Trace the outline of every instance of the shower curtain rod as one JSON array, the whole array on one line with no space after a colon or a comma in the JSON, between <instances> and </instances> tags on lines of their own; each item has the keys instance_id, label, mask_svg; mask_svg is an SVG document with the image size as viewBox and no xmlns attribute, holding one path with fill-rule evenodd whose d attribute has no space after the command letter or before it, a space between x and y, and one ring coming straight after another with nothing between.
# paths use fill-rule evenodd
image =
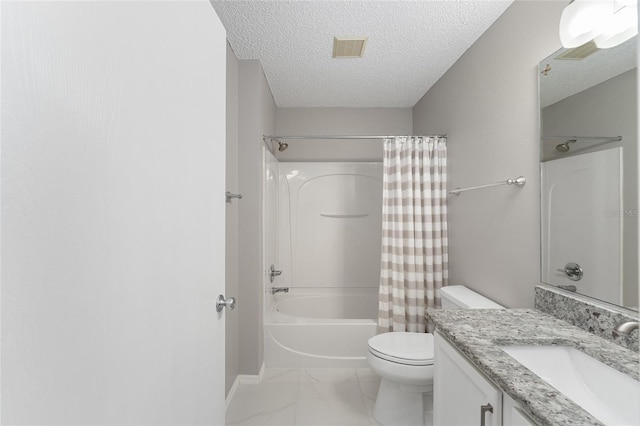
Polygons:
<instances>
[{"instance_id":1,"label":"shower curtain rod","mask_svg":"<svg viewBox=\"0 0 640 426\"><path fill-rule=\"evenodd\" d=\"M541 139L546 139L569 140L602 140L605 142L621 141L623 136L542 136Z\"/></svg>"},{"instance_id":2,"label":"shower curtain rod","mask_svg":"<svg viewBox=\"0 0 640 426\"><path fill-rule=\"evenodd\" d=\"M263 140L275 140L279 139L288 140L296 139L300 140L307 139L311 140L312 139L379 139L401 137L409 137L411 136L387 135L297 135L279 136L263 135ZM441 134L439 135L426 135L421 137L440 137L445 138L448 136L445 134Z\"/></svg>"}]
</instances>

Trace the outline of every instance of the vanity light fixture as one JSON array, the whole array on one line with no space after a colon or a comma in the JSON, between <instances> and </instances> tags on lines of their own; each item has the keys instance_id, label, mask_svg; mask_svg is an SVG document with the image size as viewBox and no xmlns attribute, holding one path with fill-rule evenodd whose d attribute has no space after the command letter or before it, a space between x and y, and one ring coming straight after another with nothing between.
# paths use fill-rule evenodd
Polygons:
<instances>
[{"instance_id":1,"label":"vanity light fixture","mask_svg":"<svg viewBox=\"0 0 640 426\"><path fill-rule=\"evenodd\" d=\"M638 34L638 7L637 0L632 0L624 1L618 0L617 3L622 6L616 10L613 14L609 15L601 27L600 35L596 36L594 41L599 48L608 48L616 46L628 40Z\"/></svg>"},{"instance_id":2,"label":"vanity light fixture","mask_svg":"<svg viewBox=\"0 0 640 426\"><path fill-rule=\"evenodd\" d=\"M576 0L572 0L570 4L563 10L560 22L560 37L562 45L567 48L572 48L580 46L596 37L599 33L599 27L603 16L610 13L612 0L606 1Z\"/></svg>"},{"instance_id":3,"label":"vanity light fixture","mask_svg":"<svg viewBox=\"0 0 640 426\"><path fill-rule=\"evenodd\" d=\"M560 22L560 38L563 46L567 48L574 48L593 40L599 49L613 47L626 41L638 33L638 0L572 0L570 4L563 10Z\"/></svg>"}]
</instances>

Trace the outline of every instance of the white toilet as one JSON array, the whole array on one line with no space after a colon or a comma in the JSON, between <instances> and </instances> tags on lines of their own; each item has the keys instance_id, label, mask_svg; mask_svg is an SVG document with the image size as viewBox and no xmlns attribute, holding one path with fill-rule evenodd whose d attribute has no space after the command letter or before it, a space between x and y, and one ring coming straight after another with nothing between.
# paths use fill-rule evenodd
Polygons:
<instances>
[{"instance_id":1,"label":"white toilet","mask_svg":"<svg viewBox=\"0 0 640 426\"><path fill-rule=\"evenodd\" d=\"M425 412L432 411L434 340L433 334L427 333L393 332L380 334L368 340L369 349L367 359L371 368L382 378L374 409L374 418L384 426L425 425ZM463 286L458 285L441 288L442 309L505 309L502 306L482 296Z\"/></svg>"}]
</instances>

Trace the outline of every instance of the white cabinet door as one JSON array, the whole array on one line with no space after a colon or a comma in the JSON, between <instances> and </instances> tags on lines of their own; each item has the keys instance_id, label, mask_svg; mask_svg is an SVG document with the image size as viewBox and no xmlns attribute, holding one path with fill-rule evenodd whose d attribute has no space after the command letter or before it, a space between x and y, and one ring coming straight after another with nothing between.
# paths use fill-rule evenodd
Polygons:
<instances>
[{"instance_id":1,"label":"white cabinet door","mask_svg":"<svg viewBox=\"0 0 640 426\"><path fill-rule=\"evenodd\" d=\"M536 426L536 423L527 416L521 409L520 405L507 395L503 393L503 426Z\"/></svg>"},{"instance_id":2,"label":"white cabinet door","mask_svg":"<svg viewBox=\"0 0 640 426\"><path fill-rule=\"evenodd\" d=\"M461 354L438 333L435 333L435 340L434 414L434 425L441 426L479 425L494 426L501 426L502 402L502 392L491 383L468 362Z\"/></svg>"},{"instance_id":3,"label":"white cabinet door","mask_svg":"<svg viewBox=\"0 0 640 426\"><path fill-rule=\"evenodd\" d=\"M1 2L2 76L2 233L2 424L51 424L224 425L224 312L216 313L215 299L224 289L225 96L226 50L225 31L209 1L103 1Z\"/></svg>"}]
</instances>

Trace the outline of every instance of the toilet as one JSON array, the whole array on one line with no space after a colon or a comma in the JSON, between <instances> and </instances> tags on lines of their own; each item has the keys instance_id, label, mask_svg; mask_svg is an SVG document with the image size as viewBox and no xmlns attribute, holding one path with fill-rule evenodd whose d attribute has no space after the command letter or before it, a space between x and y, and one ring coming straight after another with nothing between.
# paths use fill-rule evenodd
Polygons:
<instances>
[{"instance_id":1,"label":"toilet","mask_svg":"<svg viewBox=\"0 0 640 426\"><path fill-rule=\"evenodd\" d=\"M367 358L370 367L382 378L374 407L374 419L384 426L425 425L425 413L432 411L434 365L434 336L429 333L391 332L377 335L369 339ZM443 309L505 309L502 306L461 285L442 287L440 291Z\"/></svg>"}]
</instances>

